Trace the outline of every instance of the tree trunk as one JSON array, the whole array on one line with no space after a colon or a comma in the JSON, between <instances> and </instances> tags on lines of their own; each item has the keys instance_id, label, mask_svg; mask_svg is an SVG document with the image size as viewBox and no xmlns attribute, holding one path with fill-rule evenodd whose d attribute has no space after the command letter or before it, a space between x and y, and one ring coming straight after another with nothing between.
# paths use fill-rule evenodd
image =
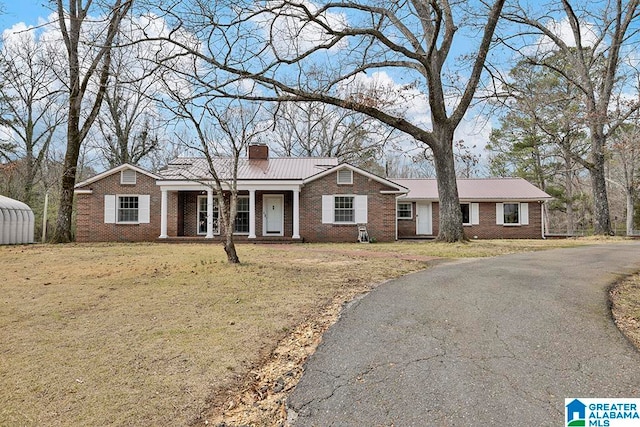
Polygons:
<instances>
[{"instance_id":1,"label":"tree trunk","mask_svg":"<svg viewBox=\"0 0 640 427\"><path fill-rule=\"evenodd\" d=\"M56 228L51 239L52 243L68 243L73 240L72 231L72 217L73 209L74 189L76 178L77 166L79 157L81 142L79 132L72 126L79 121L79 113L74 121L72 114L68 127L67 148L63 168L63 172L59 207L56 222Z\"/></svg>"},{"instance_id":2,"label":"tree trunk","mask_svg":"<svg viewBox=\"0 0 640 427\"><path fill-rule=\"evenodd\" d=\"M434 134L436 142L436 146L432 147L436 172L439 200L439 230L437 238L438 241L450 243L463 241L467 241L462 224L462 214L459 200L453 150L453 131L445 130L436 131L434 128Z\"/></svg>"},{"instance_id":3,"label":"tree trunk","mask_svg":"<svg viewBox=\"0 0 640 427\"><path fill-rule=\"evenodd\" d=\"M591 178L594 201L594 234L599 235L611 235L612 233L605 172L604 137L592 133L592 154L593 162L592 166L589 170Z\"/></svg>"},{"instance_id":4,"label":"tree trunk","mask_svg":"<svg viewBox=\"0 0 640 427\"><path fill-rule=\"evenodd\" d=\"M634 226L635 206L635 202L634 197L633 188L625 188L626 198L626 232L627 236L632 236L634 233Z\"/></svg>"},{"instance_id":5,"label":"tree trunk","mask_svg":"<svg viewBox=\"0 0 640 427\"><path fill-rule=\"evenodd\" d=\"M232 264L239 264L240 262L239 258L236 251L235 245L233 239L229 238L229 236L227 236L227 238L224 244L224 248L225 252L227 255L227 261Z\"/></svg>"}]
</instances>

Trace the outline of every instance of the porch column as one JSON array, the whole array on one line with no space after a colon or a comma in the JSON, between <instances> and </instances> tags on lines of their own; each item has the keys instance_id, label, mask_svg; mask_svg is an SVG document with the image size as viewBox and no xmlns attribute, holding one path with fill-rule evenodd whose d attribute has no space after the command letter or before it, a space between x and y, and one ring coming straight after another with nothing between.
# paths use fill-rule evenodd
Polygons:
<instances>
[{"instance_id":1,"label":"porch column","mask_svg":"<svg viewBox=\"0 0 640 427\"><path fill-rule=\"evenodd\" d=\"M207 191L207 230L205 238L209 239L213 238L213 191L210 187Z\"/></svg>"},{"instance_id":2,"label":"porch column","mask_svg":"<svg viewBox=\"0 0 640 427\"><path fill-rule=\"evenodd\" d=\"M296 188L293 192L293 232L292 239L300 239L300 228L299 207L299 200L300 190Z\"/></svg>"},{"instance_id":3,"label":"porch column","mask_svg":"<svg viewBox=\"0 0 640 427\"><path fill-rule=\"evenodd\" d=\"M161 233L159 238L164 239L168 238L167 231L167 226L168 204L168 194L167 190L163 189L161 191Z\"/></svg>"},{"instance_id":4,"label":"porch column","mask_svg":"<svg viewBox=\"0 0 640 427\"><path fill-rule=\"evenodd\" d=\"M249 234L248 239L256 239L256 211L255 194L255 190L249 190Z\"/></svg>"}]
</instances>

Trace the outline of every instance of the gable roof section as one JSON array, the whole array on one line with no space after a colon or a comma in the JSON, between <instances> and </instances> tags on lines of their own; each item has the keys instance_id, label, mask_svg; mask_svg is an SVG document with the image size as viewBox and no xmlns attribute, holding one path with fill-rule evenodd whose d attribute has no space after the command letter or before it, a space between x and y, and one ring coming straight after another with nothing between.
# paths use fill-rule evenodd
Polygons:
<instances>
[{"instance_id":1,"label":"gable roof section","mask_svg":"<svg viewBox=\"0 0 640 427\"><path fill-rule=\"evenodd\" d=\"M460 200L494 201L509 200L540 200L551 199L552 197L522 178L490 178L486 179L457 179L459 196ZM404 198L413 200L418 199L438 201L437 181L434 179L394 179L395 182L408 188L409 192Z\"/></svg>"},{"instance_id":2,"label":"gable roof section","mask_svg":"<svg viewBox=\"0 0 640 427\"><path fill-rule=\"evenodd\" d=\"M238 180L301 180L333 167L338 164L337 158L299 158L283 157L281 158L271 158L263 160L240 158L238 162ZM160 180L183 181L200 181L212 179L206 159L202 158L178 158L169 163L167 167L159 172ZM232 158L213 158L213 165L221 180L230 180L232 176Z\"/></svg>"},{"instance_id":3,"label":"gable roof section","mask_svg":"<svg viewBox=\"0 0 640 427\"><path fill-rule=\"evenodd\" d=\"M86 186L102 179L113 174L120 172L126 169L130 169L150 177L154 179L162 179L157 175L145 170L137 166L126 163L111 169L107 170L84 181L77 184L73 187L77 189Z\"/></svg>"},{"instance_id":4,"label":"gable roof section","mask_svg":"<svg viewBox=\"0 0 640 427\"><path fill-rule=\"evenodd\" d=\"M392 193L401 193L399 194L407 193L407 188L401 184L398 183L399 180L389 180L376 175L354 166L347 163L342 163L324 171L316 174L305 179L303 183L305 184L316 180L342 169L349 169L357 173L395 189L395 190L388 191Z\"/></svg>"}]
</instances>

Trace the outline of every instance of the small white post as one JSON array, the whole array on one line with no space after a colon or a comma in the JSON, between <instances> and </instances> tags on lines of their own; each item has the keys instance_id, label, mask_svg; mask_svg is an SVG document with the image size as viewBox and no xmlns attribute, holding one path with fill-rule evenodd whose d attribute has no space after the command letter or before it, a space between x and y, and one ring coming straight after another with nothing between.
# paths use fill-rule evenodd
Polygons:
<instances>
[{"instance_id":1,"label":"small white post","mask_svg":"<svg viewBox=\"0 0 640 427\"><path fill-rule=\"evenodd\" d=\"M293 232L292 239L300 239L300 231L299 200L300 190L296 188L293 192Z\"/></svg>"},{"instance_id":2,"label":"small white post","mask_svg":"<svg viewBox=\"0 0 640 427\"><path fill-rule=\"evenodd\" d=\"M248 239L256 239L256 213L255 190L249 190L249 234Z\"/></svg>"},{"instance_id":3,"label":"small white post","mask_svg":"<svg viewBox=\"0 0 640 427\"><path fill-rule=\"evenodd\" d=\"M48 190L45 194L45 197L43 214L42 235L41 242L44 243L46 242L47 224L48 204Z\"/></svg>"}]
</instances>

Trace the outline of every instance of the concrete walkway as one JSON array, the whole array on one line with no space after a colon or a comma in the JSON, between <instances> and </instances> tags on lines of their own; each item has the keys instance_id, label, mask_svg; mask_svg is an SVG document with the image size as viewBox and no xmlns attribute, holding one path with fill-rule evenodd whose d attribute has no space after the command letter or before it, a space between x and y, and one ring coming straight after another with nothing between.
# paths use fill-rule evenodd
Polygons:
<instances>
[{"instance_id":1,"label":"concrete walkway","mask_svg":"<svg viewBox=\"0 0 640 427\"><path fill-rule=\"evenodd\" d=\"M640 397L640 355L613 324L608 305L608 287L621 277L640 270L640 242L563 249L444 264L385 284L345 309L341 319L325 334L321 345L305 366L305 373L288 401L290 420L294 426L419 426L521 425L554 426L564 425L564 399L570 397Z\"/></svg>"}]
</instances>

